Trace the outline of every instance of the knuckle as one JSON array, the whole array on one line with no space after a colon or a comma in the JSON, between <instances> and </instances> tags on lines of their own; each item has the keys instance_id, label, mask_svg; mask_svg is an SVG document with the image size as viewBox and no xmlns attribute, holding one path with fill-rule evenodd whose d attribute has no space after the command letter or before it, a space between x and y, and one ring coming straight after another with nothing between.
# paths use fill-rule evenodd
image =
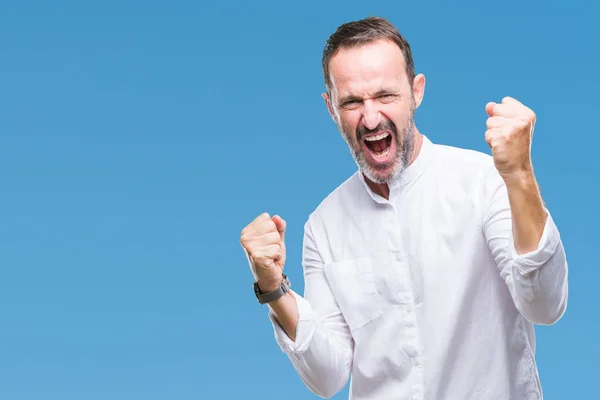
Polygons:
<instances>
[{"instance_id":1,"label":"knuckle","mask_svg":"<svg viewBox=\"0 0 600 400\"><path fill-rule=\"evenodd\" d=\"M281 248L279 245L275 248L274 247L273 255L272 255L274 259L279 259L282 253Z\"/></svg>"},{"instance_id":2,"label":"knuckle","mask_svg":"<svg viewBox=\"0 0 600 400\"><path fill-rule=\"evenodd\" d=\"M262 220L270 219L270 217L269 213L265 212L261 214L260 215L259 217L261 221Z\"/></svg>"},{"instance_id":3,"label":"knuckle","mask_svg":"<svg viewBox=\"0 0 600 400\"><path fill-rule=\"evenodd\" d=\"M272 232L277 230L275 223L271 220L270 219L264 222L267 232Z\"/></svg>"},{"instance_id":4,"label":"knuckle","mask_svg":"<svg viewBox=\"0 0 600 400\"><path fill-rule=\"evenodd\" d=\"M280 236L278 232L269 232L267 236L269 243L279 243L280 237Z\"/></svg>"},{"instance_id":5,"label":"knuckle","mask_svg":"<svg viewBox=\"0 0 600 400\"><path fill-rule=\"evenodd\" d=\"M260 249L252 252L251 256L255 262L255 263L259 264L263 264L265 259L265 251L264 249Z\"/></svg>"},{"instance_id":6,"label":"knuckle","mask_svg":"<svg viewBox=\"0 0 600 400\"><path fill-rule=\"evenodd\" d=\"M252 243L248 241L245 241L241 242L241 244L242 248L250 255L252 255L254 252L254 247Z\"/></svg>"},{"instance_id":7,"label":"knuckle","mask_svg":"<svg viewBox=\"0 0 600 400\"><path fill-rule=\"evenodd\" d=\"M248 244L244 247L247 252L249 256L254 257L255 257L257 252L256 251L254 247L254 246Z\"/></svg>"},{"instance_id":8,"label":"knuckle","mask_svg":"<svg viewBox=\"0 0 600 400\"><path fill-rule=\"evenodd\" d=\"M271 244L267 249L267 253L272 257L276 255L279 251L280 250L280 246L277 244Z\"/></svg>"}]
</instances>

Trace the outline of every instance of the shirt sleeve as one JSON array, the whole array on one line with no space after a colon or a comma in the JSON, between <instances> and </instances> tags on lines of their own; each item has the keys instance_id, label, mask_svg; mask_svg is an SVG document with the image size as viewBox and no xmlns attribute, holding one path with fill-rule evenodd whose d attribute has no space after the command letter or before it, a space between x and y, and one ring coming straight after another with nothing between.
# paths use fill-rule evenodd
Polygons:
<instances>
[{"instance_id":1,"label":"shirt sleeve","mask_svg":"<svg viewBox=\"0 0 600 400\"><path fill-rule=\"evenodd\" d=\"M299 317L296 334L296 340L292 341L281 327L272 312L269 312L269 318L273 326L275 339L281 349L288 357L306 386L314 393L325 398L332 397L345 386L349 379L352 362L353 342L349 329L334 298L326 278L323 268L323 263L316 246L309 222L305 224L303 253L302 259L305 283L304 297L292 292L296 298Z\"/></svg>"},{"instance_id":2,"label":"shirt sleeve","mask_svg":"<svg viewBox=\"0 0 600 400\"><path fill-rule=\"evenodd\" d=\"M534 324L549 325L558 321L566 310L568 295L568 266L564 247L557 227L548 209L545 209L547 216L542 236L536 249L528 253L519 255L516 250L512 230L512 217L506 185L493 166L484 174L483 191L483 229L490 250L499 268L501 276L507 284L516 307L527 320Z\"/></svg>"}]
</instances>

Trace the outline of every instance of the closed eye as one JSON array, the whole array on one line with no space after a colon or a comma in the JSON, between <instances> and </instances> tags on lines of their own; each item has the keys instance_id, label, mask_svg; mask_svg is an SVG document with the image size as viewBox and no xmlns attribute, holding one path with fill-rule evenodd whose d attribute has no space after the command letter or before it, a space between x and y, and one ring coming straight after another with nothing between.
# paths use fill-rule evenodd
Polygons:
<instances>
[{"instance_id":1,"label":"closed eye","mask_svg":"<svg viewBox=\"0 0 600 400\"><path fill-rule=\"evenodd\" d=\"M400 96L393 94L389 94L389 93L387 94L383 94L379 96L378 95L378 100L383 101L381 102L387 103L391 102L397 99Z\"/></svg>"},{"instance_id":2,"label":"closed eye","mask_svg":"<svg viewBox=\"0 0 600 400\"><path fill-rule=\"evenodd\" d=\"M344 101L341 105L341 107L345 109L349 109L356 108L361 102L361 100L355 99L351 99Z\"/></svg>"}]
</instances>

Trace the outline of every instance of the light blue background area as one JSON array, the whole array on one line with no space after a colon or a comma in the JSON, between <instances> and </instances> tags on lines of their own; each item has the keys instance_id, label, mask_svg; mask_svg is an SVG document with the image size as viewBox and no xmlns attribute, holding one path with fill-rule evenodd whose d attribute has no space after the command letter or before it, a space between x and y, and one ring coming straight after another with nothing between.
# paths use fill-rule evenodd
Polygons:
<instances>
[{"instance_id":1,"label":"light blue background area","mask_svg":"<svg viewBox=\"0 0 600 400\"><path fill-rule=\"evenodd\" d=\"M8 400L127 399L314 399L275 343L265 307L257 304L251 289L252 278L239 243L240 230L260 212L279 213L287 220L288 273L296 291L304 291L300 261L303 224L310 213L327 194L357 169L323 104L320 59L325 40L340 23L377 14L393 21L412 44L417 71L427 76L425 99L416 116L417 127L435 142L490 152L484 140L486 103L510 94L534 109L538 117L533 147L534 163L545 201L560 229L570 264L570 299L566 316L555 326L537 328L539 369L546 399L591 399L597 396L600 325L598 321L598 214L599 82L597 6L592 2L397 2L163 2L127 1L81 2L2 1L0 13L0 398ZM347 399L347 388L335 398Z\"/></svg>"}]
</instances>

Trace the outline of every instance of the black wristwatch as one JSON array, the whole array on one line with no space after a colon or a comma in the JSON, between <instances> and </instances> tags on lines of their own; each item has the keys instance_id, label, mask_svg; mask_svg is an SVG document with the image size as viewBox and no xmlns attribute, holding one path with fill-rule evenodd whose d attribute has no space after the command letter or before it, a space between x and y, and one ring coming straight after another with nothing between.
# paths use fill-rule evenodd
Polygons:
<instances>
[{"instance_id":1,"label":"black wristwatch","mask_svg":"<svg viewBox=\"0 0 600 400\"><path fill-rule=\"evenodd\" d=\"M284 295L290 290L291 284L289 280L285 274L282 274L283 280L279 287L275 291L267 293L263 293L260 289L257 282L254 282L253 286L255 294L260 304L264 304L272 302L278 299Z\"/></svg>"}]
</instances>

